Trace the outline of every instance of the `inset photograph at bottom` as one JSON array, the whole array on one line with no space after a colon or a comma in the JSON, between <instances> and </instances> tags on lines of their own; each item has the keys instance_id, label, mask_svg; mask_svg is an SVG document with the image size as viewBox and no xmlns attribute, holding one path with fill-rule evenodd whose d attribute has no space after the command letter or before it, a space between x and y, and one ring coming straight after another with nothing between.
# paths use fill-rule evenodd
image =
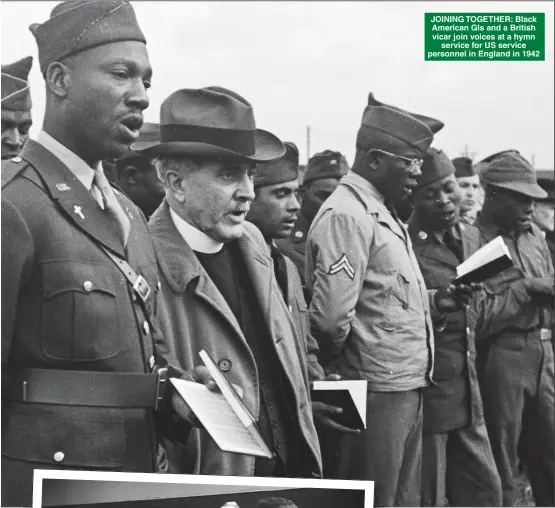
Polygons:
<instances>
[{"instance_id":1,"label":"inset photograph at bottom","mask_svg":"<svg viewBox=\"0 0 555 508\"><path fill-rule=\"evenodd\" d=\"M308 508L334 508L338 507L369 508L373 506L373 482L356 481L234 477L187 475L86 472L77 471L34 470L33 508L62 508L73 507L96 508Z\"/></svg>"}]
</instances>

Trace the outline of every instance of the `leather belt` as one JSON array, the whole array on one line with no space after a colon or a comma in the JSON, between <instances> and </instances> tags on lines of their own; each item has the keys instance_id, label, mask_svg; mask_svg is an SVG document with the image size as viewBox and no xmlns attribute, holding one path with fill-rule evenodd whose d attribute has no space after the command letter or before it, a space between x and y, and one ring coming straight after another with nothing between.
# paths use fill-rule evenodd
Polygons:
<instances>
[{"instance_id":1,"label":"leather belt","mask_svg":"<svg viewBox=\"0 0 555 508\"><path fill-rule=\"evenodd\" d=\"M157 410L163 402L168 382L168 368L162 368L151 374L81 371L4 367L2 371L2 399L10 401L76 406L127 408L148 408Z\"/></svg>"}]
</instances>

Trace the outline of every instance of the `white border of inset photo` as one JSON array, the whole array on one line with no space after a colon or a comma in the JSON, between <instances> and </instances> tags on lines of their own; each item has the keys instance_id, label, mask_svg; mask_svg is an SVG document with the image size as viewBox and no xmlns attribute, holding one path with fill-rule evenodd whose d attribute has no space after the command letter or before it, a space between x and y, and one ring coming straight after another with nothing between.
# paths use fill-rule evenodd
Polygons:
<instances>
[{"instance_id":1,"label":"white border of inset photo","mask_svg":"<svg viewBox=\"0 0 555 508\"><path fill-rule=\"evenodd\" d=\"M43 480L47 479L68 480L81 480L115 482L128 482L174 484L217 485L244 487L268 487L304 489L308 488L321 489L350 490L365 491L364 508L373 508L374 482L368 481L362 481L314 479L266 478L251 477L217 476L173 474L131 473L96 472L48 470L34 469L33 498L32 508L42 508L42 500Z\"/></svg>"}]
</instances>

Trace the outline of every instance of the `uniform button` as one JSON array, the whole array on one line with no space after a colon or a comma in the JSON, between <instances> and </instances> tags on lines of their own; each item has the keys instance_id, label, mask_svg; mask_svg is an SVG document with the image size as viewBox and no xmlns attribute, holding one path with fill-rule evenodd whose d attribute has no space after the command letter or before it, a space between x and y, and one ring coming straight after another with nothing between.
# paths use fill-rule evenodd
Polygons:
<instances>
[{"instance_id":1,"label":"uniform button","mask_svg":"<svg viewBox=\"0 0 555 508\"><path fill-rule=\"evenodd\" d=\"M88 280L83 283L83 287L85 291L89 292L91 291L93 287L93 283L90 281Z\"/></svg>"},{"instance_id":2,"label":"uniform button","mask_svg":"<svg viewBox=\"0 0 555 508\"><path fill-rule=\"evenodd\" d=\"M303 237L303 233L300 231L296 231L295 233L295 237L297 238L301 238Z\"/></svg>"},{"instance_id":3,"label":"uniform button","mask_svg":"<svg viewBox=\"0 0 555 508\"><path fill-rule=\"evenodd\" d=\"M466 333L468 336L471 332L470 328L468 326L466 329Z\"/></svg>"},{"instance_id":4,"label":"uniform button","mask_svg":"<svg viewBox=\"0 0 555 508\"><path fill-rule=\"evenodd\" d=\"M58 462L62 462L64 460L65 456L65 455L62 451L58 451L54 453L53 457L54 461Z\"/></svg>"},{"instance_id":5,"label":"uniform button","mask_svg":"<svg viewBox=\"0 0 555 508\"><path fill-rule=\"evenodd\" d=\"M159 281L158 280L157 285L158 290L162 289L161 288L161 282Z\"/></svg>"},{"instance_id":6,"label":"uniform button","mask_svg":"<svg viewBox=\"0 0 555 508\"><path fill-rule=\"evenodd\" d=\"M220 370L224 372L228 372L231 368L232 367L232 363L229 359L225 358L222 358L218 363Z\"/></svg>"},{"instance_id":7,"label":"uniform button","mask_svg":"<svg viewBox=\"0 0 555 508\"><path fill-rule=\"evenodd\" d=\"M152 355L149 359L149 364L151 371L154 367L155 363L155 357L153 356Z\"/></svg>"},{"instance_id":8,"label":"uniform button","mask_svg":"<svg viewBox=\"0 0 555 508\"><path fill-rule=\"evenodd\" d=\"M150 327L147 321L144 321L143 324L143 330L146 335L148 335L150 331Z\"/></svg>"},{"instance_id":9,"label":"uniform button","mask_svg":"<svg viewBox=\"0 0 555 508\"><path fill-rule=\"evenodd\" d=\"M290 304L288 308L290 313L292 313L293 308L292 307Z\"/></svg>"},{"instance_id":10,"label":"uniform button","mask_svg":"<svg viewBox=\"0 0 555 508\"><path fill-rule=\"evenodd\" d=\"M18 156L16 156L11 159L12 162L18 163L22 162L22 158Z\"/></svg>"}]
</instances>

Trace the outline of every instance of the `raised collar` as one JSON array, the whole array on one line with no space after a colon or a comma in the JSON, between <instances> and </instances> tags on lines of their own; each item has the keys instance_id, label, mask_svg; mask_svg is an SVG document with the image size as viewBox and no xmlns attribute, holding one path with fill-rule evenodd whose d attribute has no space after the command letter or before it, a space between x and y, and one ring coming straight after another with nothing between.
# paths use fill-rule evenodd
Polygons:
<instances>
[{"instance_id":1,"label":"raised collar","mask_svg":"<svg viewBox=\"0 0 555 508\"><path fill-rule=\"evenodd\" d=\"M93 183L95 168L91 168L86 162L65 146L43 130L42 129L39 133L36 141L56 156L75 176L85 187L86 189L90 191Z\"/></svg>"},{"instance_id":2,"label":"raised collar","mask_svg":"<svg viewBox=\"0 0 555 508\"><path fill-rule=\"evenodd\" d=\"M514 231L508 231L500 229L491 219L481 212L478 212L477 217L475 224L481 231L485 237L489 240L493 240L496 236L505 236L513 239L523 233L517 233ZM523 232L528 233L535 235L536 231L531 223L530 227Z\"/></svg>"},{"instance_id":3,"label":"raised collar","mask_svg":"<svg viewBox=\"0 0 555 508\"><path fill-rule=\"evenodd\" d=\"M376 203L374 202L377 201L385 207L385 198L377 188L369 181L355 172L351 171L346 175L344 176L340 182L340 186L342 184L353 188L358 191L359 196L366 202Z\"/></svg>"},{"instance_id":4,"label":"raised collar","mask_svg":"<svg viewBox=\"0 0 555 508\"><path fill-rule=\"evenodd\" d=\"M174 212L170 206L170 215L177 230L193 251L202 253L213 254L219 252L222 248L224 244L215 240L198 229L191 225Z\"/></svg>"}]
</instances>

